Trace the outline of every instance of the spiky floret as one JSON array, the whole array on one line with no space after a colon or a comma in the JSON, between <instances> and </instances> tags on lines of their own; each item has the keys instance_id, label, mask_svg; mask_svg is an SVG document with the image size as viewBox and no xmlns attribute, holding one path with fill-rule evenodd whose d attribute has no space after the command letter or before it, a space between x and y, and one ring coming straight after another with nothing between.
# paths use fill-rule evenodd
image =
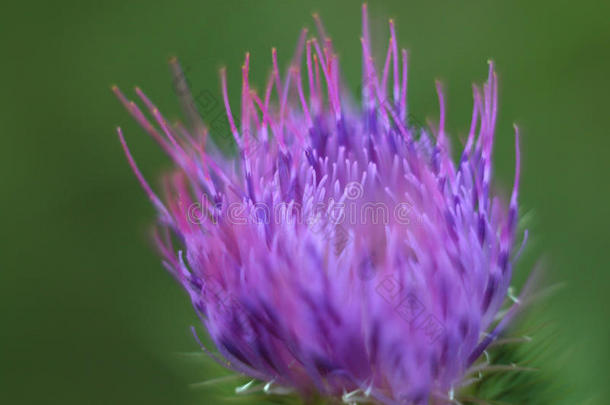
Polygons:
<instances>
[{"instance_id":1,"label":"spiky floret","mask_svg":"<svg viewBox=\"0 0 610 405\"><path fill-rule=\"evenodd\" d=\"M362 38L363 62L362 107L355 107L344 89L336 53L317 16L319 37L308 40L304 29L288 73L281 77L275 48L272 53L272 73L262 95L249 86L249 53L242 68L241 118L236 122L228 99L225 70L221 71L222 92L230 128L238 149L236 158L222 156L207 139L207 132L188 95L183 100L192 126L188 129L180 124L171 125L139 88L136 92L154 119L155 125L115 87L115 92L133 116L178 165L175 171L164 178L165 197L162 202L139 172L119 128L119 136L133 170L159 213L159 230L154 236L167 268L185 288L221 356L210 354L225 366L256 379L294 390L305 396L319 394L342 398L348 402L368 400L386 404L450 401L465 381L466 372L511 319L519 300L501 321L494 320L506 296L511 278L519 180L519 152L516 126L517 164L513 191L508 205L491 194L493 135L496 127L498 82L491 62L483 90L473 85L474 105L468 137L458 164L452 162L445 126L445 104L441 85L437 83L440 111L440 122L428 129L411 127L407 122L407 51L398 51L394 24L390 20L390 41L381 74L371 56L368 22L364 5ZM304 66L307 94L299 70ZM181 244L177 251L171 242L174 238Z\"/></svg>"}]
</instances>

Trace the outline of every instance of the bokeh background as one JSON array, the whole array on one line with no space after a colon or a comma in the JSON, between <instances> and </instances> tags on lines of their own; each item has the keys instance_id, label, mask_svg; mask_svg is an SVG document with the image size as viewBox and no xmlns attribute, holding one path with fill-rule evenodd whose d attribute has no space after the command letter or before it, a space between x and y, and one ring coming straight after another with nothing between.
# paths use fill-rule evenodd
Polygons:
<instances>
[{"instance_id":1,"label":"bokeh background","mask_svg":"<svg viewBox=\"0 0 610 405\"><path fill-rule=\"evenodd\" d=\"M319 12L339 51L344 75L354 90L358 87L360 68L360 2L354 1L99 1L5 2L0 13L1 64L0 143L0 235L0 404L178 404L221 403L230 391L216 386L189 387L221 372L200 356L188 327L197 322L185 295L165 272L146 237L154 212L129 169L116 138L115 127L120 124L143 172L152 182L170 163L148 136L136 126L109 90L114 83L129 93L139 84L170 118L181 114L167 65L168 57L179 56L194 92L208 91L218 97L218 67L227 66L230 90L236 103L243 54L252 52L252 79L261 86L267 76L271 46L277 46L283 65L291 55L301 26L313 27L311 12ZM610 82L610 9L608 1L497 1L404 1L370 2L373 36L379 58L387 43L387 17L395 17L400 43L410 50L409 95L411 112L422 120L439 116L433 80L440 77L447 89L448 125L456 139L467 131L472 106L471 83L485 81L488 57L496 61L500 79L500 110L495 153L498 185L511 186L514 158L512 122L522 126L523 174L521 200L525 211L530 213L531 244L519 271L523 274L539 257L545 257L548 284L563 282L563 287L541 307L541 317L553 330L545 364L562 390L556 403L610 403L609 246L608 184L610 141L608 130ZM227 137L216 140L229 149Z\"/></svg>"}]
</instances>

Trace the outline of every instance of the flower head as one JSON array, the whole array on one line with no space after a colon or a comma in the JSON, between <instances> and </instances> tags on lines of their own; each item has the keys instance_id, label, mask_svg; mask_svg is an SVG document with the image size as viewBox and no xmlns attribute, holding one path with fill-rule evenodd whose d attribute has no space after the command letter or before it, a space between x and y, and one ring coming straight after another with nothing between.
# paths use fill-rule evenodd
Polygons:
<instances>
[{"instance_id":1,"label":"flower head","mask_svg":"<svg viewBox=\"0 0 610 405\"><path fill-rule=\"evenodd\" d=\"M507 204L491 194L492 150L496 122L498 82L491 62L483 90L474 85L474 105L468 137L458 162L453 162L445 126L445 104L441 85L437 83L441 120L425 128L412 125L407 114L407 51L399 52L392 20L386 62L380 67L372 60L365 5L362 38L363 64L362 105L357 107L344 89L337 55L317 16L319 39L306 40L305 29L288 72L281 76L274 49L272 74L262 95L249 86L249 54L242 68L241 112L236 115L228 100L225 71L220 71L228 124L237 146L237 157L223 156L207 139L207 130L196 113L189 94L182 95L191 127L170 124L138 88L136 92L154 119L154 125L139 108L114 89L136 120L156 139L178 167L164 181L165 199L158 198L139 172L119 130L119 136L133 170L158 211L159 225L155 237L166 266L188 293L221 357L211 355L225 366L263 382L294 390L305 396L313 393L344 398L345 402L425 403L430 399L449 401L465 380L467 371L510 319L512 311L497 324L494 320L505 299L511 278L512 252L518 210L519 152L512 196Z\"/></svg>"}]
</instances>

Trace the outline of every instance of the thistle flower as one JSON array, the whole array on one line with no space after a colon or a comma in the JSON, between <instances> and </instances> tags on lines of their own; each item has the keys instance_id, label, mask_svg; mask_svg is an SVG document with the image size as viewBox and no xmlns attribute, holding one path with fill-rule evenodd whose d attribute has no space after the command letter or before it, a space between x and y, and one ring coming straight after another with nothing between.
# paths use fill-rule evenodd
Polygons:
<instances>
[{"instance_id":1,"label":"thistle flower","mask_svg":"<svg viewBox=\"0 0 610 405\"><path fill-rule=\"evenodd\" d=\"M407 96L407 52L398 50L394 24L390 20L390 40L384 65L378 67L371 56L366 6L363 6L362 48L363 56L362 106L355 106L339 73L339 60L319 19L314 15L320 39L308 39L304 29L288 72L281 76L275 48L272 53L272 72L262 95L249 86L249 53L242 67L241 109L238 120L228 101L225 70L221 71L222 90L228 123L238 151L237 157L223 156L207 138L208 132L196 112L191 96L185 92L182 100L191 125L170 124L139 88L136 92L154 119L154 123L115 87L116 94L139 123L175 162L177 168L164 178L165 199L158 198L139 171L118 128L120 139L132 169L160 215L155 239L166 269L183 285L219 354L208 354L233 371L262 381L266 391L291 390L307 398L319 396L340 398L349 403L439 403L452 402L485 349L511 320L519 301L507 312L498 313L508 296L513 264L519 178L518 132L516 127L516 173L509 204L491 195L492 151L497 112L498 80L491 61L487 80L482 89L473 85L474 106L467 140L457 164L452 161L445 125L445 106L442 86L437 83L441 120L425 128L408 123ZM170 63L177 74L181 70L175 59Z\"/></svg>"}]
</instances>

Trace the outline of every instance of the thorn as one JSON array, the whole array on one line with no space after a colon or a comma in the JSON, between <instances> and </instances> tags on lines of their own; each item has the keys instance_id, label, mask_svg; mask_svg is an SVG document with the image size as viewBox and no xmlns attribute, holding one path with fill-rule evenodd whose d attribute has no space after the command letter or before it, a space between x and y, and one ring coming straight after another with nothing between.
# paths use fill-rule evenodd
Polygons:
<instances>
[{"instance_id":1,"label":"thorn","mask_svg":"<svg viewBox=\"0 0 610 405\"><path fill-rule=\"evenodd\" d=\"M255 380L252 380L247 383L241 386L236 387L235 389L235 393L238 394L243 393L246 391L254 384Z\"/></svg>"}]
</instances>

